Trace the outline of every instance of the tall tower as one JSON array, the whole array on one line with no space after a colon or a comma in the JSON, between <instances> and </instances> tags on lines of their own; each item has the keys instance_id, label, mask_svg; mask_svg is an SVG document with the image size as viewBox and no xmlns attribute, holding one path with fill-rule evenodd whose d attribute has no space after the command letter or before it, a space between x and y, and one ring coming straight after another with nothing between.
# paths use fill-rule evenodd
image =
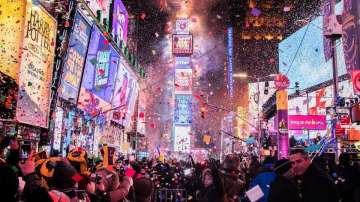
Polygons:
<instances>
[{"instance_id":1,"label":"tall tower","mask_svg":"<svg viewBox=\"0 0 360 202\"><path fill-rule=\"evenodd\" d=\"M191 145L190 137L192 118L191 106L192 104L192 78L191 57L193 53L193 37L190 31L190 20L183 18L181 19L177 19L175 23L175 29L172 38L172 51L174 58L175 77L174 82L175 99L173 123L173 134L172 138L173 146L173 151L179 153L189 153Z\"/></svg>"}]
</instances>

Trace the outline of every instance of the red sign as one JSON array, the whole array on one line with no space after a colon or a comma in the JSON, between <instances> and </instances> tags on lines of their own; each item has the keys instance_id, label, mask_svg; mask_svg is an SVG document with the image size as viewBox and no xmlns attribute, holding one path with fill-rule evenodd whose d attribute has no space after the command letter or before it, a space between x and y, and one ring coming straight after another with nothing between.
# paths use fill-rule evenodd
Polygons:
<instances>
[{"instance_id":1,"label":"red sign","mask_svg":"<svg viewBox=\"0 0 360 202\"><path fill-rule=\"evenodd\" d=\"M193 51L193 40L192 35L188 34L175 34L173 35L172 44L172 51L174 55L181 56L187 56L192 55Z\"/></svg>"},{"instance_id":2,"label":"red sign","mask_svg":"<svg viewBox=\"0 0 360 202\"><path fill-rule=\"evenodd\" d=\"M326 130L327 126L326 121L326 116L320 115L289 115L288 118L288 126L289 130L301 130L305 129L310 130Z\"/></svg>"},{"instance_id":3,"label":"red sign","mask_svg":"<svg viewBox=\"0 0 360 202\"><path fill-rule=\"evenodd\" d=\"M275 87L279 90L284 90L288 88L290 84L289 79L285 76L287 75L279 74L275 77Z\"/></svg>"},{"instance_id":4,"label":"red sign","mask_svg":"<svg viewBox=\"0 0 360 202\"><path fill-rule=\"evenodd\" d=\"M339 117L339 121L341 126L346 126L351 124L351 121L349 116L347 115L343 115Z\"/></svg>"},{"instance_id":5,"label":"red sign","mask_svg":"<svg viewBox=\"0 0 360 202\"><path fill-rule=\"evenodd\" d=\"M354 92L356 95L360 95L360 70L353 70L352 73L352 80Z\"/></svg>"},{"instance_id":6,"label":"red sign","mask_svg":"<svg viewBox=\"0 0 360 202\"><path fill-rule=\"evenodd\" d=\"M341 128L340 124L336 124L336 132L335 132L337 136L340 136L345 135L345 129L343 128Z\"/></svg>"}]
</instances>

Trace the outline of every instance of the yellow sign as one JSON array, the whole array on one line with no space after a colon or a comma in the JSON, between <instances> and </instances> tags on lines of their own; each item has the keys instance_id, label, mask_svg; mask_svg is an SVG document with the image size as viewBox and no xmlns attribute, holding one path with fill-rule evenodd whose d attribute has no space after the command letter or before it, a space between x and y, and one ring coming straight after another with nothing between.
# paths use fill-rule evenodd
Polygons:
<instances>
[{"instance_id":1,"label":"yellow sign","mask_svg":"<svg viewBox=\"0 0 360 202\"><path fill-rule=\"evenodd\" d=\"M286 90L279 90L278 92L277 90L276 97L276 102L277 110L288 110L288 95Z\"/></svg>"},{"instance_id":2,"label":"yellow sign","mask_svg":"<svg viewBox=\"0 0 360 202\"><path fill-rule=\"evenodd\" d=\"M25 20L24 16L26 7L26 1L22 0L11 1L7 0L0 0L0 56L0 72L5 74L18 81L18 73L20 65L21 53L21 47L24 30L23 28Z\"/></svg>"},{"instance_id":3,"label":"yellow sign","mask_svg":"<svg viewBox=\"0 0 360 202\"><path fill-rule=\"evenodd\" d=\"M19 74L19 97L17 103L16 118L19 122L41 127L47 128L48 124L48 116L50 105L50 97L52 81L52 75L55 52L55 46L57 25L55 20L40 6L32 4L32 0L27 0L26 9L25 20L23 29L22 46L21 45L22 53Z\"/></svg>"}]
</instances>

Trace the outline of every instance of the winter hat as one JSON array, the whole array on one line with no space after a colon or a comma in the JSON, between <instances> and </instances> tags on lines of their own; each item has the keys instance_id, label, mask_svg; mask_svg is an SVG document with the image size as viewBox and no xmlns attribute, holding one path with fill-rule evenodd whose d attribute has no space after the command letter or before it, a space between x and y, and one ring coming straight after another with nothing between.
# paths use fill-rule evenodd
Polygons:
<instances>
[{"instance_id":1,"label":"winter hat","mask_svg":"<svg viewBox=\"0 0 360 202\"><path fill-rule=\"evenodd\" d=\"M90 175L89 171L88 170L88 159L86 151L82 148L79 147L72 150L68 153L67 158L71 164L72 165L74 166L78 173L85 175Z\"/></svg>"},{"instance_id":2,"label":"winter hat","mask_svg":"<svg viewBox=\"0 0 360 202\"><path fill-rule=\"evenodd\" d=\"M224 161L223 164L223 169L227 170L228 171L238 171L239 169L240 164L240 160L238 156L233 154L231 154L226 156Z\"/></svg>"},{"instance_id":3,"label":"winter hat","mask_svg":"<svg viewBox=\"0 0 360 202\"><path fill-rule=\"evenodd\" d=\"M48 179L49 185L51 188L61 190L69 189L74 188L76 182L75 182L73 178L77 173L75 169L71 164L63 160L61 161L56 161L56 163L51 165L51 166L55 166L52 169L52 176Z\"/></svg>"},{"instance_id":4,"label":"winter hat","mask_svg":"<svg viewBox=\"0 0 360 202\"><path fill-rule=\"evenodd\" d=\"M151 180L147 178L143 177L134 181L134 185L133 185L135 190L136 202L145 202L150 201L150 197L151 197L154 190L154 186Z\"/></svg>"}]
</instances>

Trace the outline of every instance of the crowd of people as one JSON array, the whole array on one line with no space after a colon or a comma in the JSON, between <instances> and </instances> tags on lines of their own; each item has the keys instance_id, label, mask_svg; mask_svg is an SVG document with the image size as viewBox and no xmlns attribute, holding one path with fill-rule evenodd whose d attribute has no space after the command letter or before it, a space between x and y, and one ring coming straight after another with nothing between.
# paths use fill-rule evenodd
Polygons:
<instances>
[{"instance_id":1,"label":"crowd of people","mask_svg":"<svg viewBox=\"0 0 360 202\"><path fill-rule=\"evenodd\" d=\"M250 201L251 190L257 187L261 190L257 202L360 202L360 170L359 165L352 155L341 154L339 164L332 163L332 161L321 158L313 159L301 148L293 150L288 159L277 160L271 156L261 160L255 155L248 156L235 154L226 156L222 162L214 159L209 159L202 162L196 162L189 156L189 161L179 161L175 159L147 159L135 160L124 157L112 158L106 146L101 149L102 156L101 160L89 159L86 150L79 148L75 148L69 151L66 157L60 157L55 154L48 156L42 152L38 153L30 152L26 159L21 156L18 140L0 136L0 201L9 202L20 201L29 202L36 201L53 202L81 201L88 202L92 201L107 202L131 201L136 202L166 201L177 202L187 201L202 202L229 202Z\"/></svg>"}]
</instances>

